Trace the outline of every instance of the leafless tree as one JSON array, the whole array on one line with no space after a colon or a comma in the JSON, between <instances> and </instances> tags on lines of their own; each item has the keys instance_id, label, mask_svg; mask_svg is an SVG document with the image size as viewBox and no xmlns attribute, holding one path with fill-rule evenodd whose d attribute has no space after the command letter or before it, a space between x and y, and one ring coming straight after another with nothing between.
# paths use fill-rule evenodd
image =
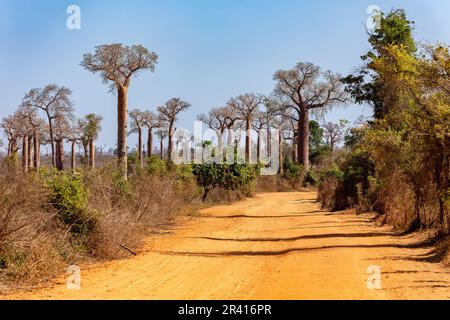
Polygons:
<instances>
[{"instance_id":1,"label":"leafless tree","mask_svg":"<svg viewBox=\"0 0 450 320\"><path fill-rule=\"evenodd\" d=\"M313 110L323 110L334 105L346 103L349 98L340 80L340 75L328 71L322 72L319 67L311 63L298 63L293 69L276 71L274 79L277 83L275 89L276 94L289 98L291 101L290 107L296 112L296 118L298 131L297 140L297 158L298 163L303 164L307 169L309 166L309 113Z\"/></svg>"},{"instance_id":2,"label":"leafless tree","mask_svg":"<svg viewBox=\"0 0 450 320\"><path fill-rule=\"evenodd\" d=\"M147 129L148 130L147 141L147 154L148 158L152 158L153 148L154 150L153 143L153 131L161 126L160 120L158 118L153 112L149 111L145 111L144 114L144 125Z\"/></svg>"},{"instance_id":3,"label":"leafless tree","mask_svg":"<svg viewBox=\"0 0 450 320\"><path fill-rule=\"evenodd\" d=\"M339 123L335 123L329 122L323 124L322 126L324 130L324 136L331 151L332 152L334 151L337 144L341 143L344 139L345 134L345 130L348 125L348 121L346 120L340 120L340 122Z\"/></svg>"},{"instance_id":4,"label":"leafless tree","mask_svg":"<svg viewBox=\"0 0 450 320\"><path fill-rule=\"evenodd\" d=\"M85 158L87 155L87 149L89 149L88 155L89 161L89 167L93 169L95 168L95 142L98 138L99 134L102 129L101 124L103 117L99 115L93 114L87 114L83 119L78 122L83 131L83 135L82 135L81 139L85 152Z\"/></svg>"},{"instance_id":5,"label":"leafless tree","mask_svg":"<svg viewBox=\"0 0 450 320\"><path fill-rule=\"evenodd\" d=\"M291 140L295 143L295 126L292 120L292 110L286 107L287 101L283 97L275 96L270 98L267 98L265 102L267 110L268 118L270 118L269 127L275 128L278 132L278 149L279 165L280 165L278 174L283 175L284 173L284 160L285 152L283 147L285 140ZM295 150L295 147L292 148Z\"/></svg>"},{"instance_id":6,"label":"leafless tree","mask_svg":"<svg viewBox=\"0 0 450 320\"><path fill-rule=\"evenodd\" d=\"M23 105L18 108L17 113L26 123L26 127L29 129L28 140L28 158L27 162L29 167L34 167L38 172L40 167L40 146L41 144L40 139L42 135L45 128L44 120L38 116L36 109L30 106Z\"/></svg>"},{"instance_id":7,"label":"leafless tree","mask_svg":"<svg viewBox=\"0 0 450 320\"><path fill-rule=\"evenodd\" d=\"M172 159L173 143L174 127L178 114L188 109L191 105L187 102L183 101L178 98L173 98L168 101L162 106L158 107L158 113L159 111L161 121L166 123L168 127L168 157L169 163Z\"/></svg>"},{"instance_id":8,"label":"leafless tree","mask_svg":"<svg viewBox=\"0 0 450 320\"><path fill-rule=\"evenodd\" d=\"M252 123L254 116L258 111L260 106L264 101L263 95L250 93L248 94L241 95L236 98L232 98L228 103L239 115L241 119L245 122L246 137L245 146L245 159L248 164L250 162L251 150L251 135Z\"/></svg>"},{"instance_id":9,"label":"leafless tree","mask_svg":"<svg viewBox=\"0 0 450 320\"><path fill-rule=\"evenodd\" d=\"M19 119L14 115L3 118L1 126L5 133L8 140L8 144L7 153L8 157L14 159L14 166L17 171L17 165L19 145L18 144L21 135L20 128Z\"/></svg>"},{"instance_id":10,"label":"leafless tree","mask_svg":"<svg viewBox=\"0 0 450 320\"><path fill-rule=\"evenodd\" d=\"M268 123L268 115L267 113L262 111L257 111L259 112L255 113L254 118L252 124L253 129L257 134L257 162L259 165L260 161L261 153L262 135L262 131L267 128Z\"/></svg>"},{"instance_id":11,"label":"leafless tree","mask_svg":"<svg viewBox=\"0 0 450 320\"><path fill-rule=\"evenodd\" d=\"M223 140L225 131L227 127L227 116L226 111L224 107L214 108L207 114L203 113L197 116L198 121L202 122L210 129L214 130L216 133L218 138L218 142L219 146L223 146Z\"/></svg>"},{"instance_id":12,"label":"leafless tree","mask_svg":"<svg viewBox=\"0 0 450 320\"><path fill-rule=\"evenodd\" d=\"M55 151L56 155L55 164L56 169L61 171L64 170L64 141L71 137L72 128L71 124L73 120L73 115L68 116L59 114L54 118L54 131Z\"/></svg>"},{"instance_id":13,"label":"leafless tree","mask_svg":"<svg viewBox=\"0 0 450 320\"><path fill-rule=\"evenodd\" d=\"M126 46L119 44L112 44L98 46L93 54L85 54L81 64L84 68L93 73L100 73L105 83L109 83L111 88L117 92L118 100L117 106L118 116L118 165L124 179L127 179L128 172L127 159L127 98L128 90L132 77L142 71L149 70L153 72L159 56L140 45Z\"/></svg>"},{"instance_id":14,"label":"leafless tree","mask_svg":"<svg viewBox=\"0 0 450 320\"><path fill-rule=\"evenodd\" d=\"M138 157L139 163L142 168L143 164L143 129L145 125L145 114L142 110L134 109L129 112L129 115L131 123L131 128L130 133L138 133Z\"/></svg>"},{"instance_id":15,"label":"leafless tree","mask_svg":"<svg viewBox=\"0 0 450 320\"><path fill-rule=\"evenodd\" d=\"M168 136L168 133L167 128L161 127L160 129L156 131L156 134L159 139L160 143L160 159L163 160L164 158L164 138L165 140Z\"/></svg>"},{"instance_id":16,"label":"leafless tree","mask_svg":"<svg viewBox=\"0 0 450 320\"><path fill-rule=\"evenodd\" d=\"M70 100L71 90L63 86L59 87L53 84L51 84L42 89L38 88L32 89L26 94L23 100L22 106L27 107L33 107L42 110L45 114L47 119L52 156L52 165L56 166L55 134L54 129L56 119L71 116L73 111L72 101Z\"/></svg>"},{"instance_id":17,"label":"leafless tree","mask_svg":"<svg viewBox=\"0 0 450 320\"><path fill-rule=\"evenodd\" d=\"M19 130L22 141L22 152L21 159L22 169L23 173L27 173L31 165L32 165L31 156L32 140L33 128L30 123L29 119L29 115L24 108L20 108L15 112L14 116L18 121L17 125L19 126Z\"/></svg>"},{"instance_id":18,"label":"leafless tree","mask_svg":"<svg viewBox=\"0 0 450 320\"><path fill-rule=\"evenodd\" d=\"M223 106L222 111L225 116L225 124L227 131L227 146L229 146L233 144L233 136L234 136L233 132L236 127L240 127L240 126L239 122L243 119L241 119L238 112L234 109L232 105L228 104L224 108Z\"/></svg>"},{"instance_id":19,"label":"leafless tree","mask_svg":"<svg viewBox=\"0 0 450 320\"><path fill-rule=\"evenodd\" d=\"M77 144L81 143L83 139L85 136L85 132L84 121L80 119L73 123L69 133L67 137L67 139L71 146L71 167L72 171L76 171L76 148Z\"/></svg>"}]
</instances>

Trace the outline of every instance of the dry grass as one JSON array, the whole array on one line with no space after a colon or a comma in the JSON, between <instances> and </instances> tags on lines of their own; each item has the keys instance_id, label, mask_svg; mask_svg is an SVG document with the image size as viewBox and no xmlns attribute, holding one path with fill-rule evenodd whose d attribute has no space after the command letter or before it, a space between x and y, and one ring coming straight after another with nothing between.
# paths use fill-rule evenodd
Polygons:
<instances>
[{"instance_id":1,"label":"dry grass","mask_svg":"<svg viewBox=\"0 0 450 320\"><path fill-rule=\"evenodd\" d=\"M163 175L140 174L131 178L128 182L120 179L111 165L106 165L97 170L81 173L89 198L85 214L95 220L94 228L86 234L73 234L70 226L66 225L59 219L58 212L49 200L52 190L48 188L43 176L31 173L27 175L11 174L2 174L0 181L0 282L7 283L9 287L19 288L40 285L62 272L70 265L93 259L98 260L121 258L129 256L138 251L144 239L154 230L169 225L178 214L187 214L194 210L200 201L200 193L193 178L182 176L176 172Z\"/></svg>"}]
</instances>

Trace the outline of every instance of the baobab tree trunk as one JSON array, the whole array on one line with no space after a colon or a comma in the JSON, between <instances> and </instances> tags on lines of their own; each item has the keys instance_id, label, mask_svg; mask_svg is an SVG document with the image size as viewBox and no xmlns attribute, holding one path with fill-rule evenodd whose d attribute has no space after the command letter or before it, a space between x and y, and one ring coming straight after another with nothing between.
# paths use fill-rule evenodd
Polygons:
<instances>
[{"instance_id":1,"label":"baobab tree trunk","mask_svg":"<svg viewBox=\"0 0 450 320\"><path fill-rule=\"evenodd\" d=\"M245 159L247 164L250 163L251 159L251 121L252 120L248 119L246 121L246 131L245 150Z\"/></svg>"},{"instance_id":2,"label":"baobab tree trunk","mask_svg":"<svg viewBox=\"0 0 450 320\"><path fill-rule=\"evenodd\" d=\"M33 146L34 154L33 159L34 167L38 172L40 168L40 144L39 137L37 133L36 132L33 136Z\"/></svg>"},{"instance_id":3,"label":"baobab tree trunk","mask_svg":"<svg viewBox=\"0 0 450 320\"><path fill-rule=\"evenodd\" d=\"M261 131L258 131L257 144L257 164L260 164L260 158L261 142Z\"/></svg>"},{"instance_id":4,"label":"baobab tree trunk","mask_svg":"<svg viewBox=\"0 0 450 320\"><path fill-rule=\"evenodd\" d=\"M92 139L89 143L89 165L91 169L94 169L95 167L95 144L93 140Z\"/></svg>"},{"instance_id":5,"label":"baobab tree trunk","mask_svg":"<svg viewBox=\"0 0 450 320\"><path fill-rule=\"evenodd\" d=\"M123 86L117 86L118 96L118 103L117 107L118 115L118 144L117 142L118 149L118 165L119 171L124 179L127 180L128 176L128 172L127 143L127 92L128 88Z\"/></svg>"},{"instance_id":6,"label":"baobab tree trunk","mask_svg":"<svg viewBox=\"0 0 450 320\"><path fill-rule=\"evenodd\" d=\"M270 158L272 154L271 138L272 136L269 124L267 127L267 156Z\"/></svg>"},{"instance_id":7,"label":"baobab tree trunk","mask_svg":"<svg viewBox=\"0 0 450 320\"><path fill-rule=\"evenodd\" d=\"M71 146L71 168L75 173L76 167L76 142L77 141L73 140Z\"/></svg>"},{"instance_id":8,"label":"baobab tree trunk","mask_svg":"<svg viewBox=\"0 0 450 320\"><path fill-rule=\"evenodd\" d=\"M33 148L32 150L33 144L33 135L28 135L28 151L27 155L28 159L28 168L32 168L33 164Z\"/></svg>"},{"instance_id":9,"label":"baobab tree trunk","mask_svg":"<svg viewBox=\"0 0 450 320\"><path fill-rule=\"evenodd\" d=\"M282 130L279 130L279 146L278 150L279 154L278 153L279 163L279 175L283 175L284 173L284 169L283 152L283 137Z\"/></svg>"},{"instance_id":10,"label":"baobab tree trunk","mask_svg":"<svg viewBox=\"0 0 450 320\"><path fill-rule=\"evenodd\" d=\"M53 128L53 122L51 117L48 111L46 111L47 119L48 117L49 130L50 140L52 156L52 166L55 167L56 165L56 159L55 148L55 144Z\"/></svg>"},{"instance_id":11,"label":"baobab tree trunk","mask_svg":"<svg viewBox=\"0 0 450 320\"><path fill-rule=\"evenodd\" d=\"M56 142L56 163L56 169L61 171L64 170L64 162L63 164L64 158L64 152L63 139L58 139Z\"/></svg>"},{"instance_id":12,"label":"baobab tree trunk","mask_svg":"<svg viewBox=\"0 0 450 320\"><path fill-rule=\"evenodd\" d=\"M163 159L163 137L161 137L160 142L160 157L162 161Z\"/></svg>"},{"instance_id":13,"label":"baobab tree trunk","mask_svg":"<svg viewBox=\"0 0 450 320\"><path fill-rule=\"evenodd\" d=\"M216 154L217 159L220 159L220 161L226 161L225 157L224 142L224 135L225 129L223 128L219 131L218 136L218 146Z\"/></svg>"},{"instance_id":14,"label":"baobab tree trunk","mask_svg":"<svg viewBox=\"0 0 450 320\"><path fill-rule=\"evenodd\" d=\"M292 145L292 161L295 163L296 162L298 157L297 156L297 148L298 150L296 142L294 141Z\"/></svg>"},{"instance_id":15,"label":"baobab tree trunk","mask_svg":"<svg viewBox=\"0 0 450 320\"><path fill-rule=\"evenodd\" d=\"M139 164L142 169L143 166L143 146L142 133L142 129L140 126L138 129L138 156Z\"/></svg>"},{"instance_id":16,"label":"baobab tree trunk","mask_svg":"<svg viewBox=\"0 0 450 320\"><path fill-rule=\"evenodd\" d=\"M152 128L149 128L148 131L147 148L148 158L150 158L152 157L153 147L153 135Z\"/></svg>"},{"instance_id":17,"label":"baobab tree trunk","mask_svg":"<svg viewBox=\"0 0 450 320\"><path fill-rule=\"evenodd\" d=\"M89 152L88 147L89 149L88 142L83 142L84 159L82 159L82 162L85 166L88 161L89 157Z\"/></svg>"},{"instance_id":18,"label":"baobab tree trunk","mask_svg":"<svg viewBox=\"0 0 450 320\"><path fill-rule=\"evenodd\" d=\"M297 147L297 151L298 163L304 166L305 170L309 170L309 110L301 110L298 124Z\"/></svg>"},{"instance_id":19,"label":"baobab tree trunk","mask_svg":"<svg viewBox=\"0 0 450 320\"><path fill-rule=\"evenodd\" d=\"M232 127L228 127L227 130L227 146L232 146L233 144L233 132Z\"/></svg>"},{"instance_id":20,"label":"baobab tree trunk","mask_svg":"<svg viewBox=\"0 0 450 320\"><path fill-rule=\"evenodd\" d=\"M173 123L170 123L169 128L168 145L168 161L171 162L172 160L173 142L173 138L174 132L173 127Z\"/></svg>"},{"instance_id":21,"label":"baobab tree trunk","mask_svg":"<svg viewBox=\"0 0 450 320\"><path fill-rule=\"evenodd\" d=\"M28 159L29 161L28 154L28 144L29 140L28 139L28 135L24 135L22 139L22 169L24 173L27 173L28 171Z\"/></svg>"}]
</instances>

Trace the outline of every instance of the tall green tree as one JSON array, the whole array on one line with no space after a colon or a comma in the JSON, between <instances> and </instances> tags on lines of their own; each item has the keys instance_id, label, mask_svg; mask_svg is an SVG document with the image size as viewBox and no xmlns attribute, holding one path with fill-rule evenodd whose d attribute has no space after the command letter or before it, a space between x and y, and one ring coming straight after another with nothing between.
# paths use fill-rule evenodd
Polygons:
<instances>
[{"instance_id":1,"label":"tall green tree","mask_svg":"<svg viewBox=\"0 0 450 320\"><path fill-rule=\"evenodd\" d=\"M365 65L360 71L341 80L346 84L346 89L352 96L355 101L360 104L368 103L374 108L374 118L380 119L389 112L389 110L393 103L390 100L396 96L391 87L386 86L380 81L379 76L373 65L375 60L387 55L386 48L393 45L402 46L405 53L409 55L413 56L417 50L415 41L413 37L414 22L408 19L404 10L393 10L388 14L381 14L379 27L370 35L368 40L373 49L361 57Z\"/></svg>"}]
</instances>

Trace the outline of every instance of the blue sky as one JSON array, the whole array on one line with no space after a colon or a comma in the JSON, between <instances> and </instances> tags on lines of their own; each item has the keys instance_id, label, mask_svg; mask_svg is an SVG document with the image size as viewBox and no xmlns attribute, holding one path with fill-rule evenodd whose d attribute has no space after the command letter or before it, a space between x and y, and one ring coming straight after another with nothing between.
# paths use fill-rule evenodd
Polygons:
<instances>
[{"instance_id":1,"label":"blue sky","mask_svg":"<svg viewBox=\"0 0 450 320\"><path fill-rule=\"evenodd\" d=\"M127 1L107 0L0 0L0 84L2 91L0 118L12 113L19 104L25 92L34 87L42 87L51 82L71 87L78 117L93 112L103 115L105 119L99 144L115 145L116 119L116 99L98 77L79 67L83 54L92 51L96 45L110 43L141 44L160 55L160 61L154 74L147 72L133 80L129 95L129 107L153 110L172 97L179 97L192 103L192 109L181 116L179 126L190 129L197 114L222 105L231 97L247 92L270 93L274 85L272 75L277 69L288 68L301 61L310 61L333 71L347 74L360 64L359 58L368 48L365 26L367 6L376 4L385 12L393 8L404 8L412 20L416 21L415 35L417 40L450 43L450 0L405 0L401 1L329 0L308 1L296 0L133 0ZM327 120L336 121L342 118L354 120L362 114L371 115L369 107L349 106L337 109L326 116ZM75 4L81 8L82 29L70 31L66 28L67 6ZM134 136L129 143L132 147L135 143Z\"/></svg>"}]
</instances>

